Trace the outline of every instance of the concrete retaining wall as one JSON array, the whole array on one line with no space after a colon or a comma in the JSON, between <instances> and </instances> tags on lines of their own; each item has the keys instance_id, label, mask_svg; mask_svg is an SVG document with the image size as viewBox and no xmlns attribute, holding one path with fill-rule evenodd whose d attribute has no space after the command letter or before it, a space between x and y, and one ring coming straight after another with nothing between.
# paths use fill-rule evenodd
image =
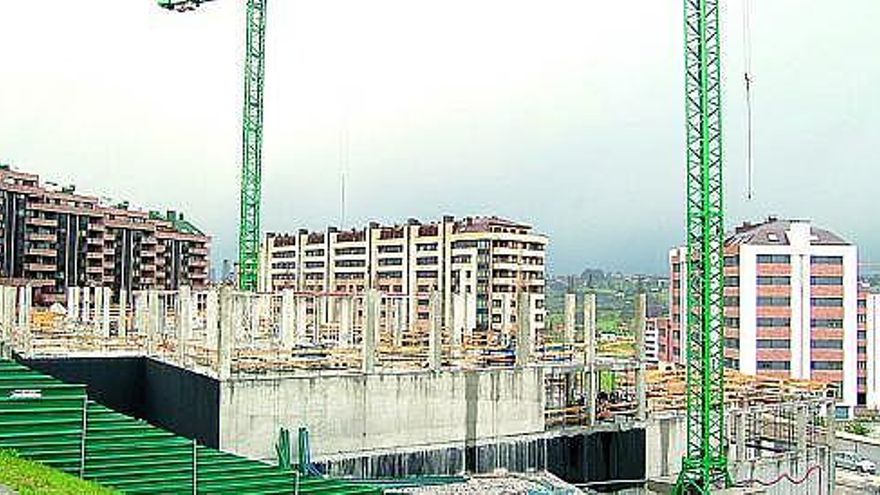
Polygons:
<instances>
[{"instance_id":1,"label":"concrete retaining wall","mask_svg":"<svg viewBox=\"0 0 880 495\"><path fill-rule=\"evenodd\" d=\"M539 367L475 372L455 371L357 375L315 375L299 377L232 378L220 383L220 447L243 455L264 459L274 459L274 443L280 426L294 430L303 425L310 430L313 455L317 456L413 446L475 441L497 437L544 432L544 405L543 372Z\"/></svg>"}]
</instances>

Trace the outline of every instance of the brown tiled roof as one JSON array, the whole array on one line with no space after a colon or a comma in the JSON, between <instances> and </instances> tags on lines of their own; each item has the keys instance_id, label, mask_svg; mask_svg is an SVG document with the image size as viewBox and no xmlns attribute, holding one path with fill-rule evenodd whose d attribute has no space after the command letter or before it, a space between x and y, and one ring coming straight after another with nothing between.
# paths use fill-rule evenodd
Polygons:
<instances>
[{"instance_id":1,"label":"brown tiled roof","mask_svg":"<svg viewBox=\"0 0 880 495\"><path fill-rule=\"evenodd\" d=\"M732 245L748 244L755 245L789 245L788 232L792 226L798 220L782 220L771 217L759 224L746 223L736 228L734 233L728 236L725 244ZM851 245L851 243L830 231L811 225L812 245Z\"/></svg>"}]
</instances>

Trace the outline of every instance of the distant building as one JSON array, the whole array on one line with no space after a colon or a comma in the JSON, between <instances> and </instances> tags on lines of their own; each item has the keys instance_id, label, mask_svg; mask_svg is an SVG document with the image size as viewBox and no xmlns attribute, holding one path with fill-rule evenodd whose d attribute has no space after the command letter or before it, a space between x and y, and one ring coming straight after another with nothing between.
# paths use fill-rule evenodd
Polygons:
<instances>
[{"instance_id":1,"label":"distant building","mask_svg":"<svg viewBox=\"0 0 880 495\"><path fill-rule=\"evenodd\" d=\"M183 284L197 288L205 286L208 280L209 238L173 210L164 215L130 209L127 204L112 206L103 204L95 197L75 193L73 187L51 188L41 184L37 175L14 171L6 167L0 167L0 233L4 241L0 245L0 277L14 283L31 283L34 287L35 301L40 303L65 302L67 287L110 287L116 294L119 290L160 289L175 289Z\"/></svg>"},{"instance_id":2,"label":"distant building","mask_svg":"<svg viewBox=\"0 0 880 495\"><path fill-rule=\"evenodd\" d=\"M669 331L669 318L665 316L659 317L651 317L646 319L646 324L645 343L646 347L645 352L646 359L648 364L657 364L660 360L660 348L659 346L661 335L666 335Z\"/></svg>"},{"instance_id":3,"label":"distant building","mask_svg":"<svg viewBox=\"0 0 880 495\"><path fill-rule=\"evenodd\" d=\"M407 313L425 322L429 316L429 295L434 291L441 293L446 324L462 328L466 335L469 331L486 332L492 330L502 333L517 321L517 293L528 293L531 302L530 317L537 332L544 328L545 251L548 237L534 233L529 225L494 217L470 217L458 219L448 216L437 222L423 223L413 219L402 225L381 225L374 223L360 229L340 231L332 227L324 231L312 232L301 230L294 234L267 233L263 242L259 288L264 291L289 288L304 292L360 294L369 289L377 289L384 294L407 297Z\"/></svg>"},{"instance_id":4,"label":"distant building","mask_svg":"<svg viewBox=\"0 0 880 495\"><path fill-rule=\"evenodd\" d=\"M755 225L747 223L737 228L725 241L725 365L748 374L761 374L836 383L841 391L841 406L849 411L858 406L880 407L876 376L868 377L868 370L873 369L876 353L868 353L866 294L859 292L857 247L834 233L812 225L809 221L771 219ZM686 347L687 281L686 250L677 248L670 251L670 329L660 337L660 356L662 360L684 362L682 349Z\"/></svg>"}]
</instances>

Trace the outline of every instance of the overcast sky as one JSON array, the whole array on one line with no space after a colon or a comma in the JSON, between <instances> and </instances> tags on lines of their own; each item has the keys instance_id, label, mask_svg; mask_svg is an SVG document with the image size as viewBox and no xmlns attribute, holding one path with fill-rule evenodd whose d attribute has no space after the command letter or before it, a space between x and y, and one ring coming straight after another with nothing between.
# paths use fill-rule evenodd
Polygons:
<instances>
[{"instance_id":1,"label":"overcast sky","mask_svg":"<svg viewBox=\"0 0 880 495\"><path fill-rule=\"evenodd\" d=\"M559 274L589 267L663 273L667 249L683 240L684 164L682 0L440 0L270 0L268 21L263 200L264 231L322 227L340 222L340 170L344 163L348 171L347 226L372 220L387 221L494 213L529 222L551 237L551 269ZM236 257L237 236L244 0L220 0L187 14L163 11L151 0L27 0L0 0L0 160L58 183L77 183L78 189L151 208L176 208L213 236L214 261ZM876 0L752 0L756 200L745 202L743 0L724 1L725 145L728 225L773 214L811 219L859 243L861 258L880 262L880 232L874 197L878 185L880 132L880 3Z\"/></svg>"}]
</instances>

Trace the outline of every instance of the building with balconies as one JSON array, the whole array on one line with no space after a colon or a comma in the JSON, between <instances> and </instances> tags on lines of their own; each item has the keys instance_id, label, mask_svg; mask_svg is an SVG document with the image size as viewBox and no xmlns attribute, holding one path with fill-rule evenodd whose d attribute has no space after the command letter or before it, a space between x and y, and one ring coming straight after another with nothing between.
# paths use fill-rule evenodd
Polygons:
<instances>
[{"instance_id":1,"label":"building with balconies","mask_svg":"<svg viewBox=\"0 0 880 495\"><path fill-rule=\"evenodd\" d=\"M376 289L387 296L404 299L403 317L418 326L427 324L430 313L430 295L435 292L440 294L444 322L448 328L454 325L461 335L478 339L502 339L511 334L516 323L518 295L526 293L530 302L529 315L536 331L544 330L544 302L545 252L548 240L546 236L534 233L531 226L495 217L470 217L458 219L448 216L437 222L423 223L412 218L404 224L386 225L371 223L366 227L344 231L331 227L322 232L267 233L262 244L259 286L264 292L291 289L302 292L352 294L360 294L369 289Z\"/></svg>"},{"instance_id":2,"label":"building with balconies","mask_svg":"<svg viewBox=\"0 0 880 495\"><path fill-rule=\"evenodd\" d=\"M45 303L64 302L67 287L110 287L114 293L144 289L175 289L183 284L201 288L208 283L209 238L176 212L170 211L164 215L132 209L125 203L113 206L103 204L98 198L76 193L73 186L60 188L41 184L37 175L12 170L8 167L0 167L0 256L0 278L13 283L31 283L35 290L35 301Z\"/></svg>"}]
</instances>

